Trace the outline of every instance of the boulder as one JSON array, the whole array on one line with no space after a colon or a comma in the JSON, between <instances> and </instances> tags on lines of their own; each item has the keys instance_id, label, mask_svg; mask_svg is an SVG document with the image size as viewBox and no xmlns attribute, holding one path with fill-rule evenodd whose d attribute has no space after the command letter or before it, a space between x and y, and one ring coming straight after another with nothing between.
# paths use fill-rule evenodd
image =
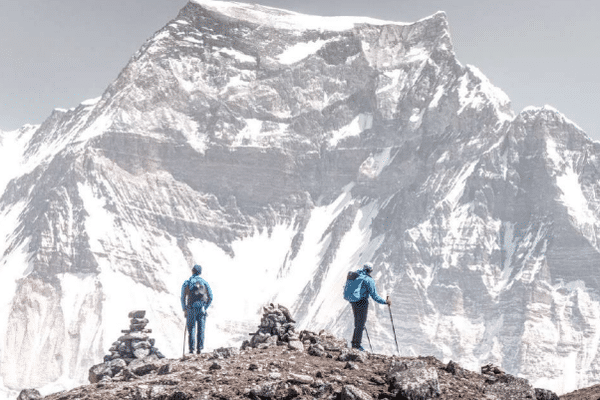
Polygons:
<instances>
[{"instance_id":1,"label":"boulder","mask_svg":"<svg viewBox=\"0 0 600 400\"><path fill-rule=\"evenodd\" d=\"M534 389L535 395L535 400L559 400L559 397L553 392L552 391L543 389L536 388Z\"/></svg>"},{"instance_id":2,"label":"boulder","mask_svg":"<svg viewBox=\"0 0 600 400\"><path fill-rule=\"evenodd\" d=\"M150 342L148 341L134 341L136 342L132 342L132 346L133 350L135 350L139 348L143 348L150 349L152 346Z\"/></svg>"},{"instance_id":3,"label":"boulder","mask_svg":"<svg viewBox=\"0 0 600 400\"><path fill-rule=\"evenodd\" d=\"M367 393L359 389L352 385L344 385L341 392L341 400L371 400L374 398Z\"/></svg>"},{"instance_id":4,"label":"boulder","mask_svg":"<svg viewBox=\"0 0 600 400\"><path fill-rule=\"evenodd\" d=\"M43 399L43 398L40 393L37 389L23 389L19 394L17 398L17 400L38 400Z\"/></svg>"},{"instance_id":5,"label":"boulder","mask_svg":"<svg viewBox=\"0 0 600 400\"><path fill-rule=\"evenodd\" d=\"M456 363L451 360L450 360L447 365L444 369L448 372L454 375L462 375L463 371L461 367Z\"/></svg>"},{"instance_id":6,"label":"boulder","mask_svg":"<svg viewBox=\"0 0 600 400\"><path fill-rule=\"evenodd\" d=\"M150 349L146 348L137 348L139 349L135 349L133 353L136 358L139 359L143 359L150 355Z\"/></svg>"},{"instance_id":7,"label":"boulder","mask_svg":"<svg viewBox=\"0 0 600 400\"><path fill-rule=\"evenodd\" d=\"M434 367L428 367L426 363L419 360L411 362L393 362L389 369L387 376L390 386L390 390L395 397L407 400L420 400L433 398L440 395L440 390L437 371Z\"/></svg>"},{"instance_id":8,"label":"boulder","mask_svg":"<svg viewBox=\"0 0 600 400\"><path fill-rule=\"evenodd\" d=\"M357 367L356 363L351 362L347 362L343 369L347 369L356 370L358 369L358 365Z\"/></svg>"},{"instance_id":9,"label":"boulder","mask_svg":"<svg viewBox=\"0 0 600 400\"><path fill-rule=\"evenodd\" d=\"M144 359L135 359L129 363L126 369L132 372L137 376L145 375L151 372L160 368L161 364L156 356L152 358L148 357Z\"/></svg>"},{"instance_id":10,"label":"boulder","mask_svg":"<svg viewBox=\"0 0 600 400\"><path fill-rule=\"evenodd\" d=\"M217 349L213 351L213 357L216 358L222 358L224 359L229 358L235 356L239 354L239 350L233 347L223 347Z\"/></svg>"},{"instance_id":11,"label":"boulder","mask_svg":"<svg viewBox=\"0 0 600 400\"><path fill-rule=\"evenodd\" d=\"M127 366L127 364L124 359L118 358L105 363L111 370L111 375L109 376L114 376Z\"/></svg>"},{"instance_id":12,"label":"boulder","mask_svg":"<svg viewBox=\"0 0 600 400\"><path fill-rule=\"evenodd\" d=\"M366 353L356 349L342 349L340 354L337 358L337 361L347 362L348 361L355 361L363 363L367 360L367 356L368 357Z\"/></svg>"},{"instance_id":13,"label":"boulder","mask_svg":"<svg viewBox=\"0 0 600 400\"><path fill-rule=\"evenodd\" d=\"M291 350L304 351L304 344L300 341L290 341L288 344L288 348Z\"/></svg>"},{"instance_id":14,"label":"boulder","mask_svg":"<svg viewBox=\"0 0 600 400\"><path fill-rule=\"evenodd\" d=\"M288 382L292 383L307 384L311 384L314 382L314 378L308 375L300 374L289 373L288 376Z\"/></svg>"},{"instance_id":15,"label":"boulder","mask_svg":"<svg viewBox=\"0 0 600 400\"><path fill-rule=\"evenodd\" d=\"M282 382L270 382L264 383L251 389L250 394L259 398L275 398L278 389L281 383Z\"/></svg>"},{"instance_id":16,"label":"boulder","mask_svg":"<svg viewBox=\"0 0 600 400\"><path fill-rule=\"evenodd\" d=\"M308 354L313 356L322 357L326 355L326 354L325 350L323 346L319 344L315 344L317 345L310 345L307 352L308 352Z\"/></svg>"},{"instance_id":17,"label":"boulder","mask_svg":"<svg viewBox=\"0 0 600 400\"><path fill-rule=\"evenodd\" d=\"M213 362L209 368L209 370L217 370L222 369L222 366L218 363L216 362L217 361Z\"/></svg>"},{"instance_id":18,"label":"boulder","mask_svg":"<svg viewBox=\"0 0 600 400\"><path fill-rule=\"evenodd\" d=\"M91 383L97 383L101 381L105 376L112 377L112 368L106 363L102 363L93 366L89 369L89 373L88 378Z\"/></svg>"},{"instance_id":19,"label":"boulder","mask_svg":"<svg viewBox=\"0 0 600 400\"><path fill-rule=\"evenodd\" d=\"M164 364L158 369L157 374L158 375L166 375L171 373L171 364Z\"/></svg>"},{"instance_id":20,"label":"boulder","mask_svg":"<svg viewBox=\"0 0 600 400\"><path fill-rule=\"evenodd\" d=\"M536 398L536 394L533 388L527 380L522 378L518 378L508 374L499 374L494 376L494 380L487 378L485 387L486 393L494 394L499 398L515 399L520 398L529 398L534 399Z\"/></svg>"}]
</instances>

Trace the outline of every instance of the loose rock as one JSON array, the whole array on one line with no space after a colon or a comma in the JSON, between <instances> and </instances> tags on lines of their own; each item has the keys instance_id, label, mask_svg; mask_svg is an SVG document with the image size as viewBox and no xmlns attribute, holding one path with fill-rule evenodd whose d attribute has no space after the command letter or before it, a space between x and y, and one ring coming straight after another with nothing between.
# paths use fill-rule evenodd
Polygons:
<instances>
[{"instance_id":1,"label":"loose rock","mask_svg":"<svg viewBox=\"0 0 600 400\"><path fill-rule=\"evenodd\" d=\"M43 399L43 398L37 389L23 389L19 394L17 398L17 400L39 400Z\"/></svg>"}]
</instances>

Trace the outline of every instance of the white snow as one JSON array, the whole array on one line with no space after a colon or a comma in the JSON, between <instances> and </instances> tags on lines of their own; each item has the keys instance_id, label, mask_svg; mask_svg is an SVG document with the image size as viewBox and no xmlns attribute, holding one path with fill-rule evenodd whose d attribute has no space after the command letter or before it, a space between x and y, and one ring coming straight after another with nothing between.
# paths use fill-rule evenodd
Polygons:
<instances>
[{"instance_id":1,"label":"white snow","mask_svg":"<svg viewBox=\"0 0 600 400\"><path fill-rule=\"evenodd\" d=\"M464 191L467 178L471 176L478 162L477 160L467 165L463 166L460 171L452 180L447 186L452 188L446 196L444 200L446 201L453 207L457 204Z\"/></svg>"},{"instance_id":2,"label":"white snow","mask_svg":"<svg viewBox=\"0 0 600 400\"><path fill-rule=\"evenodd\" d=\"M26 170L23 157L26 146L39 126L29 126L20 131L4 132L0 133L0 198L3 193L8 183L13 179L24 174Z\"/></svg>"},{"instance_id":3,"label":"white snow","mask_svg":"<svg viewBox=\"0 0 600 400\"><path fill-rule=\"evenodd\" d=\"M359 209L350 229L343 237L337 254L342 255L335 258L321 282L321 289L310 303L307 316L299 325L299 329L319 330L326 326L335 326L335 321L344 308L348 307L348 303L344 300L339 291L331 290L333 288L343 288L348 271L355 268L365 262L371 261L374 253L384 240L382 236L370 240L372 220L376 217L379 210L377 202L372 202ZM385 292L379 294L385 297Z\"/></svg>"},{"instance_id":4,"label":"white snow","mask_svg":"<svg viewBox=\"0 0 600 400\"><path fill-rule=\"evenodd\" d=\"M444 85L439 85L437 88L435 93L428 107L431 108L435 108L439 105L439 101L445 93L445 89Z\"/></svg>"},{"instance_id":5,"label":"white snow","mask_svg":"<svg viewBox=\"0 0 600 400\"><path fill-rule=\"evenodd\" d=\"M203 44L203 42L202 41L190 36L186 36L188 37L184 37L183 40L185 40L185 41L197 44Z\"/></svg>"},{"instance_id":6,"label":"white snow","mask_svg":"<svg viewBox=\"0 0 600 400\"><path fill-rule=\"evenodd\" d=\"M255 325L262 313L262 306L269 303L278 286L277 280L279 272L285 260L295 233L291 225L276 225L270 235L265 228L262 232L255 231L252 236L232 242L233 258L212 242L196 240L187 245L196 261L204 267L202 275L209 283L214 295L214 300L208 312L214 317L207 319L206 347L211 348L241 344L241 335L247 335L243 328Z\"/></svg>"},{"instance_id":7,"label":"white snow","mask_svg":"<svg viewBox=\"0 0 600 400\"><path fill-rule=\"evenodd\" d=\"M370 113L362 113L357 116L347 125L338 130L331 132L332 136L329 140L329 145L334 148L340 141L346 138L354 136L358 136L364 131L372 128L373 120L373 115Z\"/></svg>"},{"instance_id":8,"label":"white snow","mask_svg":"<svg viewBox=\"0 0 600 400\"><path fill-rule=\"evenodd\" d=\"M83 106L93 106L97 104L101 99L101 96L98 97L86 100L80 103Z\"/></svg>"},{"instance_id":9,"label":"white snow","mask_svg":"<svg viewBox=\"0 0 600 400\"><path fill-rule=\"evenodd\" d=\"M557 145L553 138L546 134L546 151L550 161L552 162L556 173L556 182L562 193L560 197L561 202L567 207L569 214L573 219L578 227L583 227L595 221L596 217L589 207L589 203L584 194L579 180L579 176L573 167L571 162L562 158L557 149Z\"/></svg>"},{"instance_id":10,"label":"white snow","mask_svg":"<svg viewBox=\"0 0 600 400\"><path fill-rule=\"evenodd\" d=\"M392 157L391 154L392 147L387 147L382 150L375 155L371 154L369 156L361 165L359 168L359 173L371 179L373 179L380 175L383 170L386 166L390 165L398 153L398 150Z\"/></svg>"},{"instance_id":11,"label":"white snow","mask_svg":"<svg viewBox=\"0 0 600 400\"><path fill-rule=\"evenodd\" d=\"M9 252L6 251L12 243L14 236L14 231L18 228L19 217L25 208L25 203L21 202L11 207L0 213L0 275L3 279L0 279L0 337L5 338L8 320L12 302L15 295L18 280L24 277L29 266L27 248L28 250L28 243L23 243L17 248ZM5 340L0 341L0 353L4 358L5 350L4 352Z\"/></svg>"},{"instance_id":12,"label":"white snow","mask_svg":"<svg viewBox=\"0 0 600 400\"><path fill-rule=\"evenodd\" d=\"M246 125L236 136L232 144L233 147L260 147L264 148L273 147L280 147L285 137L286 131L288 128L288 123L274 123L251 118L245 119Z\"/></svg>"},{"instance_id":13,"label":"white snow","mask_svg":"<svg viewBox=\"0 0 600 400\"><path fill-rule=\"evenodd\" d=\"M256 64L256 60L255 57L246 54L234 49L226 48L220 48L218 51L229 55L241 62L252 63Z\"/></svg>"},{"instance_id":14,"label":"white snow","mask_svg":"<svg viewBox=\"0 0 600 400\"><path fill-rule=\"evenodd\" d=\"M388 21L364 17L327 17L306 15L285 10L253 4L208 0L192 0L193 2L201 5L206 8L223 14L230 17L248 21L254 23L279 29L294 30L310 30L333 31L341 31L353 29L356 24L386 25L390 24L399 25L408 25L405 23Z\"/></svg>"},{"instance_id":15,"label":"white snow","mask_svg":"<svg viewBox=\"0 0 600 400\"><path fill-rule=\"evenodd\" d=\"M170 37L170 33L169 31L165 29L155 35L152 39L154 41L159 41L165 38L166 38Z\"/></svg>"},{"instance_id":16,"label":"white snow","mask_svg":"<svg viewBox=\"0 0 600 400\"><path fill-rule=\"evenodd\" d=\"M315 53L329 41L320 39L315 41L309 42L304 42L298 43L286 49L283 53L279 54L276 58L281 64L285 64L287 65L295 63Z\"/></svg>"},{"instance_id":17,"label":"white snow","mask_svg":"<svg viewBox=\"0 0 600 400\"><path fill-rule=\"evenodd\" d=\"M387 85L377 89L377 94L385 92L392 89L397 89L399 84L401 75L406 73L401 69L395 69L390 71L383 71L383 75L389 79L390 81Z\"/></svg>"},{"instance_id":18,"label":"white snow","mask_svg":"<svg viewBox=\"0 0 600 400\"><path fill-rule=\"evenodd\" d=\"M510 103L509 97L500 89L494 86L484 74L476 67L471 65L467 65L465 74L459 80L460 84L458 93L459 97L460 107L458 114L462 113L467 106L479 110L489 101L495 109L499 117L501 122L514 119L514 113L508 107Z\"/></svg>"}]
</instances>

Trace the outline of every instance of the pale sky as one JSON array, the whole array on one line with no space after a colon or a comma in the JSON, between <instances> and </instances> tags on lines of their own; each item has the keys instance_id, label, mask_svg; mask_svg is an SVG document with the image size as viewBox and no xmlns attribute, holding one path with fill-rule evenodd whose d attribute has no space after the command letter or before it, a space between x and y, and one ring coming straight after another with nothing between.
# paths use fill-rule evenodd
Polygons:
<instances>
[{"instance_id":1,"label":"pale sky","mask_svg":"<svg viewBox=\"0 0 600 400\"><path fill-rule=\"evenodd\" d=\"M598 75L600 68L600 1L594 0L274 0L258 0L257 3L309 14L366 16L395 21L412 22L441 10L447 13L455 52L460 63L474 65L509 96L516 112L529 105L540 106L548 104L556 108L586 131L590 137L600 141L600 79ZM0 130L13 130L27 123L40 123L49 116L53 108L72 108L87 99L100 96L146 39L176 16L188 0L0 0Z\"/></svg>"}]
</instances>

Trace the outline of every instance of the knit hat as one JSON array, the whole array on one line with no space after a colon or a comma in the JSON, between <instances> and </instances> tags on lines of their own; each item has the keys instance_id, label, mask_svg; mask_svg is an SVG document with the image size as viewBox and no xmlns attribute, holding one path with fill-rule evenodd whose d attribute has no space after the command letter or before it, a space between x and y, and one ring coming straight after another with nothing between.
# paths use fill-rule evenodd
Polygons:
<instances>
[{"instance_id":1,"label":"knit hat","mask_svg":"<svg viewBox=\"0 0 600 400\"><path fill-rule=\"evenodd\" d=\"M193 273L196 275L200 275L202 271L202 267L200 265L196 264L192 269Z\"/></svg>"}]
</instances>

